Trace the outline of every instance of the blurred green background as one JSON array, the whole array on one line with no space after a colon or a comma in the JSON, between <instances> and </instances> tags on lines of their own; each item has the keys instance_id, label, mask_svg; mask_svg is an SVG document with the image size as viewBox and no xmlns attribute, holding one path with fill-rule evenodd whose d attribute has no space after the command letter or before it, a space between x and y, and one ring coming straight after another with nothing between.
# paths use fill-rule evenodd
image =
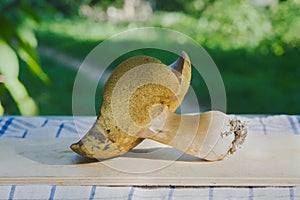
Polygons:
<instances>
[{"instance_id":1,"label":"blurred green background","mask_svg":"<svg viewBox=\"0 0 300 200\"><path fill-rule=\"evenodd\" d=\"M0 114L11 115L72 115L72 91L76 73L76 69L91 50L102 41L111 36L120 32L146 26L168 28L179 31L191 37L206 49L218 67L224 81L227 95L227 113L250 114L300 114L300 0L197 0L186 1L182 0L68 0L64 1L26 0L0 0L0 82L4 80L0 85ZM210 99L206 86L201 77L194 75L192 85L198 96L201 106L209 107ZM150 54L161 59L166 63L170 63L175 57L171 55L162 56L161 52L153 50ZM96 103L98 108L101 97L102 86L98 87Z\"/></svg>"}]
</instances>

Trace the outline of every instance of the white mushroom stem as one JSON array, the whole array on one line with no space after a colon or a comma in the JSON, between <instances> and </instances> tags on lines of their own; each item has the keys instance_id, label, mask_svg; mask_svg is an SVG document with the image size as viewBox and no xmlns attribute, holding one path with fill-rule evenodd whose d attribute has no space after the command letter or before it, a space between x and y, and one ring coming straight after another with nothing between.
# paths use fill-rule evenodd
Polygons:
<instances>
[{"instance_id":1,"label":"white mushroom stem","mask_svg":"<svg viewBox=\"0 0 300 200\"><path fill-rule=\"evenodd\" d=\"M151 139L171 146L185 153L204 159L212 161L223 159L226 155L234 153L239 145L243 143L247 134L247 127L245 123L237 119L233 119L221 112L217 111L211 111L200 114L192 115L181 115L170 112L168 109L164 109L158 117L152 119L151 124L140 132L138 136L141 137Z\"/></svg>"}]
</instances>

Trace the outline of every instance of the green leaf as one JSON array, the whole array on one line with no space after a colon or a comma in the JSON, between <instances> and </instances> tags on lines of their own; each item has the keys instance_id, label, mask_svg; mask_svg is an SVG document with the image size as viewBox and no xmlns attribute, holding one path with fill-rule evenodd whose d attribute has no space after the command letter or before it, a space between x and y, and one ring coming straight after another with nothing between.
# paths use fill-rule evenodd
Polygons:
<instances>
[{"instance_id":1,"label":"green leaf","mask_svg":"<svg viewBox=\"0 0 300 200\"><path fill-rule=\"evenodd\" d=\"M26 43L32 47L35 48L37 47L38 43L37 39L32 29L27 27L28 26L24 25L17 28L17 33L20 38L24 44L25 43Z\"/></svg>"},{"instance_id":2,"label":"green leaf","mask_svg":"<svg viewBox=\"0 0 300 200\"><path fill-rule=\"evenodd\" d=\"M22 83L16 78L12 78L10 79L6 79L4 84L10 93L17 105L21 114L24 115L37 115L38 113L38 108L35 102L28 94L26 89Z\"/></svg>"},{"instance_id":3,"label":"green leaf","mask_svg":"<svg viewBox=\"0 0 300 200\"><path fill-rule=\"evenodd\" d=\"M1 117L4 113L4 109L1 103L1 100L0 103L0 115Z\"/></svg>"},{"instance_id":4,"label":"green leaf","mask_svg":"<svg viewBox=\"0 0 300 200\"><path fill-rule=\"evenodd\" d=\"M37 11L31 8L28 4L24 3L21 5L22 10L28 15L26 16L29 16L35 21L39 23L41 20L39 15Z\"/></svg>"},{"instance_id":5,"label":"green leaf","mask_svg":"<svg viewBox=\"0 0 300 200\"><path fill-rule=\"evenodd\" d=\"M28 94L26 89L22 83L18 80L19 70L19 65L17 56L13 49L3 40L0 37L0 74L2 74L5 78L4 86L5 86L10 93L17 105L21 114L24 115L34 115L38 113L38 109L37 106L34 101ZM0 110L0 115L2 111L3 113L3 108L1 105Z\"/></svg>"},{"instance_id":6,"label":"green leaf","mask_svg":"<svg viewBox=\"0 0 300 200\"><path fill-rule=\"evenodd\" d=\"M9 78L13 78L18 77L19 73L19 65L17 56L13 49L3 40L0 37L0 73L4 75L6 79Z\"/></svg>"},{"instance_id":7,"label":"green leaf","mask_svg":"<svg viewBox=\"0 0 300 200\"><path fill-rule=\"evenodd\" d=\"M36 59L28 52L26 48L20 47L19 46L18 50L17 50L20 57L28 66L33 73L37 75L40 79L46 83L49 83L50 81L50 80L47 75L47 74L44 73Z\"/></svg>"},{"instance_id":8,"label":"green leaf","mask_svg":"<svg viewBox=\"0 0 300 200\"><path fill-rule=\"evenodd\" d=\"M33 33L28 30L27 30L22 32L27 33L23 35L22 36L21 31L17 36L19 43L19 45L17 49L18 54L22 60L26 63L32 72L37 75L40 79L46 83L50 83L50 80L46 73L44 72L39 64L37 52L33 46L37 44L36 39Z\"/></svg>"},{"instance_id":9,"label":"green leaf","mask_svg":"<svg viewBox=\"0 0 300 200\"><path fill-rule=\"evenodd\" d=\"M6 29L1 29L0 32L1 33L5 35L10 35L10 37L6 37L8 41L12 36L13 35L17 38L18 44L17 48L17 52L20 57L27 65L32 72L37 75L40 79L46 83L47 83L51 82L47 75L42 69L39 64L38 57L37 53L35 49L37 46L37 40L34 33L32 29L25 25L22 25L16 28L11 27L10 21L4 18L2 18L6 20L1 21L2 19L1 17L0 22L5 24L9 26L6 27L12 30L9 31L7 30L3 32L1 31ZM19 68L18 70L10 70L10 72L15 71L19 72ZM18 66L18 63L17 65L13 64L13 66ZM16 60L18 59L14 59L12 60ZM3 62L7 63L6 61Z\"/></svg>"}]
</instances>

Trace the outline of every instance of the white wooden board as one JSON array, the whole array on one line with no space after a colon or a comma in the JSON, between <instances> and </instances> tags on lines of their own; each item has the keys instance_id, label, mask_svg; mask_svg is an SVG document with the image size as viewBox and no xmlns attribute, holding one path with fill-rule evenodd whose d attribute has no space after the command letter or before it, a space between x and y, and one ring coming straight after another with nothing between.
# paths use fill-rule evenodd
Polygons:
<instances>
[{"instance_id":1,"label":"white wooden board","mask_svg":"<svg viewBox=\"0 0 300 200\"><path fill-rule=\"evenodd\" d=\"M300 135L274 135L270 136L256 135L250 135L243 147L235 154L226 158L225 160L216 162L206 162L190 156L184 155L180 157L180 152L166 146L150 141L145 141L133 151L121 157L103 161L88 160L77 155L69 149L69 145L78 139L0 139L0 184L46 184L69 185L142 185L165 186L173 185L188 186L206 186L210 185L231 186L269 186L300 185Z\"/></svg>"}]
</instances>

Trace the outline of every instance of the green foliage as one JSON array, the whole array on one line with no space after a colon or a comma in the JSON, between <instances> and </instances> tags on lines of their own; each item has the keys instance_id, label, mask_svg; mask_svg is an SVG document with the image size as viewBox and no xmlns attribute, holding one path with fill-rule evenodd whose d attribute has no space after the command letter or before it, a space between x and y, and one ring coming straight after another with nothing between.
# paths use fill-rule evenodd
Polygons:
<instances>
[{"instance_id":1,"label":"green foliage","mask_svg":"<svg viewBox=\"0 0 300 200\"><path fill-rule=\"evenodd\" d=\"M253 4L249 1L241 0L230 0L226 1L201 1L206 3L198 13L190 12L186 9L180 10L190 14L174 13L161 14L160 18L161 22L156 23L168 28L172 28L185 33L204 45L210 48L218 48L223 50L240 49L245 49L248 51L255 51L259 50L263 53L273 53L278 56L283 55L286 49L299 47L300 41L300 37L299 33L300 27L300 1L285 1L266 7L259 7ZM191 5L192 3L187 4Z\"/></svg>"},{"instance_id":2,"label":"green foliage","mask_svg":"<svg viewBox=\"0 0 300 200\"><path fill-rule=\"evenodd\" d=\"M299 68L295 67L299 64L300 28L300 0L281 1L277 4L261 7L253 4L247 0L188 0L148 0L153 3L154 13L147 21L115 23L106 19L96 21L86 18L81 18L77 16L80 5L88 3L105 9L110 6L121 7L124 0L108 0L60 1L56 0L49 2L58 12L64 14L55 18L43 17L43 21L38 27L38 39L42 44L62 51L81 60L101 41L117 33L134 28L149 26L170 28L185 33L203 45L213 58L220 70L226 87L228 100L228 111L232 113L290 113L295 114L300 112L300 94L297 93L299 84ZM40 12L47 9L43 7L46 1L8 1L0 0L0 27L7 27L0 30L1 37L23 62L18 62L22 66L28 63L28 68L20 67L21 72L19 78L37 102L42 114L71 114L71 93L75 72L62 67L51 59L42 58L42 63L49 77L56 82L49 85L40 84L40 80L47 82L48 78L38 65L38 56L34 50L37 42L33 33L34 21L39 21ZM205 84L201 80L194 78L192 83L202 105L209 106L210 102L209 96L205 90ZM13 98L5 93L0 84L0 94L6 94L5 98L0 99L10 113L17 114L17 110L11 106L9 101ZM30 75L29 70L40 77ZM168 63L170 57L162 59ZM11 6L12 2L19 7ZM57 101L57 96L63 97Z\"/></svg>"},{"instance_id":3,"label":"green foliage","mask_svg":"<svg viewBox=\"0 0 300 200\"><path fill-rule=\"evenodd\" d=\"M221 1L216 1L204 10L200 18L179 12L155 12L149 21L141 22L131 22L115 24L109 21L93 21L81 18L63 19L45 21L39 28L38 35L42 43L66 52L70 55L82 59L101 41L117 33L131 29L132 27L155 26L174 29L190 36L203 45L210 54L221 72L227 92L228 112L233 113L269 114L284 113L296 114L300 112L300 96L298 92L300 68L295 67L299 64L299 26L299 4L294 1L286 1L268 8L258 7L246 1L241 3L229 0L230 4L226 4ZM199 96L200 105L209 108L210 98L203 81L194 77L192 83L194 89ZM161 58L166 63L170 62L169 58ZM157 53L156 57L160 57L162 53Z\"/></svg>"},{"instance_id":4,"label":"green foliage","mask_svg":"<svg viewBox=\"0 0 300 200\"><path fill-rule=\"evenodd\" d=\"M209 7L213 5L213 3L217 0L191 0L187 2L186 0L164 0L162 1L156 0L152 1L151 1L155 9L163 11L178 11L191 15L195 17L200 17L203 12L204 11ZM229 4L230 3L226 4L229 5Z\"/></svg>"},{"instance_id":5,"label":"green foliage","mask_svg":"<svg viewBox=\"0 0 300 200\"><path fill-rule=\"evenodd\" d=\"M19 65L17 56L14 50L6 43L2 40L0 38L0 72L5 76L5 80L4 85L10 92L13 98L17 104L19 109L22 114L26 115L30 115L37 114L37 107L35 103L31 97L28 94L25 88L18 78L19 72Z\"/></svg>"},{"instance_id":6,"label":"green foliage","mask_svg":"<svg viewBox=\"0 0 300 200\"><path fill-rule=\"evenodd\" d=\"M260 7L246 0L229 0L225 1L217 0L193 0L188 2L184 0L174 0L153 1L157 10L164 10L181 11L179 12L162 12L156 11L153 16L149 20L142 22L131 22L114 24L110 21L97 21L79 18L63 19L60 21L49 21L40 28L40 31L48 31L71 36L75 39L91 39L96 40L108 37L112 34L129 29L132 27L155 26L174 29L187 34L203 45L213 48L219 48L224 50L239 49L245 49L249 51L255 51L259 50L263 53L271 52L279 56L283 54L286 48L293 48L299 46L300 37L299 33L300 27L300 0L280 1L279 3L264 7ZM96 5L106 7L110 4L115 6L120 4L120 0L112 1L103 1L95 0Z\"/></svg>"},{"instance_id":7,"label":"green foliage","mask_svg":"<svg viewBox=\"0 0 300 200\"><path fill-rule=\"evenodd\" d=\"M70 17L78 15L78 12L81 5L85 5L88 4L91 6L97 6L103 8L101 9L106 9L112 5L119 8L120 7L122 7L124 2L123 0L63 0L65 1L57 0L53 0L51 1L47 1L47 3L51 5L55 10L55 11L61 15L66 17Z\"/></svg>"},{"instance_id":8,"label":"green foliage","mask_svg":"<svg viewBox=\"0 0 300 200\"><path fill-rule=\"evenodd\" d=\"M89 0L65 0L63 1L59 0L55 0L47 1L43 0L42 2L44 2L50 5L55 10L56 14L60 14L64 16L73 16L77 14L78 14L78 8L83 4L89 3Z\"/></svg>"},{"instance_id":9,"label":"green foliage","mask_svg":"<svg viewBox=\"0 0 300 200\"><path fill-rule=\"evenodd\" d=\"M271 25L269 21L263 12L258 8L252 5L247 1L239 2L235 0L231 0L227 1L215 1L214 6L204 11L204 12L199 20L199 27L203 32L203 37L199 37L198 40L210 47L214 48L217 47L224 49L238 49L246 47L250 48L257 47L263 39L269 35L272 29Z\"/></svg>"},{"instance_id":10,"label":"green foliage","mask_svg":"<svg viewBox=\"0 0 300 200\"><path fill-rule=\"evenodd\" d=\"M34 23L38 22L40 13L48 8L44 4L39 1L30 1L26 0L22 1L16 0L8 1L0 0L0 27L6 27L0 29L0 75L4 76L4 86L10 93L18 107L19 111L22 115L33 115L39 113L35 102L29 95L24 85L18 80L19 72L19 62L18 57L30 67L31 72L41 79L43 81L47 83L50 81L47 75L43 71L39 64L39 60L36 52L37 42L35 35L33 31ZM0 116L5 111L1 105L0 112Z\"/></svg>"},{"instance_id":11,"label":"green foliage","mask_svg":"<svg viewBox=\"0 0 300 200\"><path fill-rule=\"evenodd\" d=\"M294 48L298 47L300 44L300 36L299 32L300 28L300 0L295 0L293 1L285 1L281 2L278 6L274 6L270 7L267 11L267 15L272 23L272 33L269 38L265 38L264 45L277 55L282 55L287 47Z\"/></svg>"},{"instance_id":12,"label":"green foliage","mask_svg":"<svg viewBox=\"0 0 300 200\"><path fill-rule=\"evenodd\" d=\"M113 6L119 8L121 8L123 6L124 0L90 0L89 5L94 6L98 6L104 8L102 9L107 9L108 7Z\"/></svg>"}]
</instances>

